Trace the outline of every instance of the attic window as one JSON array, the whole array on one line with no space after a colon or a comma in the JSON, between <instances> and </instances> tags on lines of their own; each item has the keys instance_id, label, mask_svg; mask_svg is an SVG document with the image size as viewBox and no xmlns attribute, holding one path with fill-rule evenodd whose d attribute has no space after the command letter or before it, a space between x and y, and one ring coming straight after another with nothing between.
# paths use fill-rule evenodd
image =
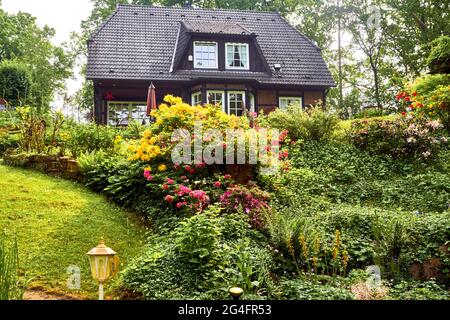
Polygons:
<instances>
[{"instance_id":1,"label":"attic window","mask_svg":"<svg viewBox=\"0 0 450 320\"><path fill-rule=\"evenodd\" d=\"M199 42L195 41L194 44L194 68L213 69L217 69L218 65L218 51L216 42Z\"/></svg>"},{"instance_id":2,"label":"attic window","mask_svg":"<svg viewBox=\"0 0 450 320\"><path fill-rule=\"evenodd\" d=\"M226 69L236 69L249 70L249 48L248 44L244 43L226 43Z\"/></svg>"}]
</instances>

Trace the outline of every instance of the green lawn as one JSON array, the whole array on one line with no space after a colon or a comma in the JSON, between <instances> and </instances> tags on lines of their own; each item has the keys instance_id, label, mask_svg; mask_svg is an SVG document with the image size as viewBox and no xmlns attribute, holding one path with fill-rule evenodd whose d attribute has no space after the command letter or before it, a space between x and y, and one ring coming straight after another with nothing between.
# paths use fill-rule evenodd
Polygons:
<instances>
[{"instance_id":1,"label":"green lawn","mask_svg":"<svg viewBox=\"0 0 450 320\"><path fill-rule=\"evenodd\" d=\"M103 197L89 191L84 187L68 181L49 177L39 173L5 166L0 163L0 232L6 233L8 237L17 237L19 249L21 272L30 283L29 287L40 287L46 290L52 290L95 298L97 287L91 279L88 260L86 254L91 248L97 245L100 238L104 237L106 244L119 253L122 268L129 259L139 254L144 244L146 230L133 215L111 204ZM72 265L81 268L81 290L74 292L67 288L67 268ZM110 289L113 284L108 284L106 290Z\"/></svg>"}]
</instances>

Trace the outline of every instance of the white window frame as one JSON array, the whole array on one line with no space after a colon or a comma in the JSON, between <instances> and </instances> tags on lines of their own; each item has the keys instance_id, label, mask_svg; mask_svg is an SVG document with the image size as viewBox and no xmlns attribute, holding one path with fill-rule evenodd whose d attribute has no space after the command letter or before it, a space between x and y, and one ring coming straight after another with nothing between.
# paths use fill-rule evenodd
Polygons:
<instances>
[{"instance_id":1,"label":"white window frame","mask_svg":"<svg viewBox=\"0 0 450 320\"><path fill-rule=\"evenodd\" d=\"M191 95L191 105L193 106L197 105L201 105L202 103L202 95L201 91L197 91L199 92L193 92ZM196 103L195 101L196 97L199 97L199 103Z\"/></svg>"},{"instance_id":2,"label":"white window frame","mask_svg":"<svg viewBox=\"0 0 450 320\"><path fill-rule=\"evenodd\" d=\"M147 107L147 102L143 101L108 101L107 103L106 122L108 126L112 126L114 125L110 124L110 111L111 105L128 105L128 107L132 105L136 105L145 106L146 109ZM147 121L150 122L150 117L147 116L142 119ZM115 126L121 126L121 124L115 124ZM131 120L135 120L137 119L133 119Z\"/></svg>"},{"instance_id":3,"label":"white window frame","mask_svg":"<svg viewBox=\"0 0 450 320\"><path fill-rule=\"evenodd\" d=\"M249 92L249 103L250 103L249 107L249 111L253 113L255 112L256 105L255 104L256 100L255 102L255 94L253 92Z\"/></svg>"},{"instance_id":4,"label":"white window frame","mask_svg":"<svg viewBox=\"0 0 450 320\"><path fill-rule=\"evenodd\" d=\"M193 46L193 53L194 59L193 65L194 63L194 69L218 69L218 44L217 42L199 41L194 41ZM215 66L197 66L197 62L196 47L198 45L214 45L215 47Z\"/></svg>"},{"instance_id":5,"label":"white window frame","mask_svg":"<svg viewBox=\"0 0 450 320\"><path fill-rule=\"evenodd\" d=\"M225 66L227 70L250 70L250 60L249 47L248 43L226 43L225 46ZM237 45L244 46L246 47L246 51L247 59L246 64L243 66L245 67L233 67L229 66L228 61L228 47L231 46L235 46Z\"/></svg>"},{"instance_id":6,"label":"white window frame","mask_svg":"<svg viewBox=\"0 0 450 320\"><path fill-rule=\"evenodd\" d=\"M284 100L297 100L299 101L299 105L302 110L303 108L303 98L298 96L280 96L279 99L279 108L283 110L287 110L288 104L286 107L282 107L282 105L281 101Z\"/></svg>"},{"instance_id":7,"label":"white window frame","mask_svg":"<svg viewBox=\"0 0 450 320\"><path fill-rule=\"evenodd\" d=\"M221 90L208 90L207 93L207 102L208 104L212 104L209 99L209 95L212 94L222 94L222 99L221 104L222 110L225 110L225 95L226 95L225 91Z\"/></svg>"},{"instance_id":8,"label":"white window frame","mask_svg":"<svg viewBox=\"0 0 450 320\"><path fill-rule=\"evenodd\" d=\"M246 92L244 91L228 91L227 94L227 112L230 116L231 115L230 100L231 100L230 97L231 94L242 94L243 96L243 109L242 111L243 113L246 107Z\"/></svg>"}]
</instances>

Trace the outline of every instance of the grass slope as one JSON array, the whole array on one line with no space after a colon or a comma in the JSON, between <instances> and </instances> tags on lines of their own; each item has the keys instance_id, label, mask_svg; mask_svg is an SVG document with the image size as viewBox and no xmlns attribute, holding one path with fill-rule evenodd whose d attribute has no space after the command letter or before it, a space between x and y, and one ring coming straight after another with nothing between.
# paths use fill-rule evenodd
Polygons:
<instances>
[{"instance_id":1,"label":"grass slope","mask_svg":"<svg viewBox=\"0 0 450 320\"><path fill-rule=\"evenodd\" d=\"M145 230L132 215L112 205L103 197L87 190L82 186L63 180L49 177L38 173L0 165L0 231L11 237L17 237L19 247L20 265L25 277L30 283L30 287L41 287L45 290L53 290L74 294L67 286L67 281L70 275L67 271L68 266L78 266L81 270L81 290L75 293L95 299L97 286L91 279L88 260L86 254L91 248L97 245L100 237L104 237L106 244L118 252L121 262L121 268L131 258L141 253L145 238Z\"/></svg>"}]
</instances>

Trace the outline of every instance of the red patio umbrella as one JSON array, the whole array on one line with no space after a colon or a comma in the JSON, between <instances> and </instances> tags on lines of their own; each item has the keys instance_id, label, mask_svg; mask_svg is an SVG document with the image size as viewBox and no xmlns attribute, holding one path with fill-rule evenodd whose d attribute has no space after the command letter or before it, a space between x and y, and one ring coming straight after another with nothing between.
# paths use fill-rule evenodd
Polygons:
<instances>
[{"instance_id":1,"label":"red patio umbrella","mask_svg":"<svg viewBox=\"0 0 450 320\"><path fill-rule=\"evenodd\" d=\"M156 95L156 91L155 87L152 82L149 87L148 91L147 104L147 116L150 116L151 112L152 111L157 109Z\"/></svg>"}]
</instances>

